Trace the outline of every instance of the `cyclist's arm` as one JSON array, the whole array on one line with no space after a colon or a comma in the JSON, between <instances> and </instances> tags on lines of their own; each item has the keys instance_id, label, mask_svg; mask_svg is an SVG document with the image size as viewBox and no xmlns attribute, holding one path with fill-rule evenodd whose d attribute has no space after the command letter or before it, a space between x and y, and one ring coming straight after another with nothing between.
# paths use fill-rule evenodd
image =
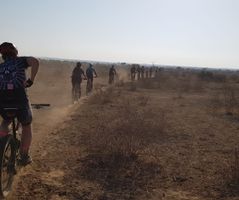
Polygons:
<instances>
[{"instance_id":1,"label":"cyclist's arm","mask_svg":"<svg viewBox=\"0 0 239 200\"><path fill-rule=\"evenodd\" d=\"M94 73L97 78L97 74L95 70L94 69Z\"/></svg>"},{"instance_id":2,"label":"cyclist's arm","mask_svg":"<svg viewBox=\"0 0 239 200\"><path fill-rule=\"evenodd\" d=\"M81 76L82 74L85 80L86 78L83 68L81 71Z\"/></svg>"},{"instance_id":3,"label":"cyclist's arm","mask_svg":"<svg viewBox=\"0 0 239 200\"><path fill-rule=\"evenodd\" d=\"M28 65L31 67L31 74L30 78L33 83L34 81L34 80L38 71L39 67L39 63L38 59L37 59L33 57L28 57L27 60Z\"/></svg>"}]
</instances>

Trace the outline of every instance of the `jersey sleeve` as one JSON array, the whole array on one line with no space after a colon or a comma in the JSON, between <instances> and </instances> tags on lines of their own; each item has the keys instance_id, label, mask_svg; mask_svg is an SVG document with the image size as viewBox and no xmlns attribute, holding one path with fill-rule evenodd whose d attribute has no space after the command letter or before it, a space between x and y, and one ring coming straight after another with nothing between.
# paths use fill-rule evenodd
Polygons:
<instances>
[{"instance_id":1,"label":"jersey sleeve","mask_svg":"<svg viewBox=\"0 0 239 200\"><path fill-rule=\"evenodd\" d=\"M83 74L85 74L83 69L81 69L81 74L85 75Z\"/></svg>"},{"instance_id":2,"label":"jersey sleeve","mask_svg":"<svg viewBox=\"0 0 239 200\"><path fill-rule=\"evenodd\" d=\"M27 59L30 57L20 57L22 63L22 67L26 69L30 66L27 61Z\"/></svg>"}]
</instances>

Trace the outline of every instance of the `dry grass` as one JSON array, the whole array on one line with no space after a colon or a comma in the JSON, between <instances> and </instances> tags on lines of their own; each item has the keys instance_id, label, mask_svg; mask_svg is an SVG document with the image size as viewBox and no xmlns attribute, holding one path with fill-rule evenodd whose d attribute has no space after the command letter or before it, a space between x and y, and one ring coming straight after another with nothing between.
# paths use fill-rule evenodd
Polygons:
<instances>
[{"instance_id":1,"label":"dry grass","mask_svg":"<svg viewBox=\"0 0 239 200\"><path fill-rule=\"evenodd\" d=\"M117 87L123 87L125 84L124 80L120 80L116 82L115 85Z\"/></svg>"},{"instance_id":2,"label":"dry grass","mask_svg":"<svg viewBox=\"0 0 239 200\"><path fill-rule=\"evenodd\" d=\"M46 153L39 152L33 165L36 170L22 177L19 191L23 191L25 186L29 192L28 198L42 199L51 199L49 194L59 194L59 198L91 200L111 200L166 199L189 200L193 199L208 200L230 200L238 199L238 151L233 152L233 148L238 145L239 138L238 133L238 119L233 118L237 112L237 88L238 76L225 71L226 79L219 76L221 72L214 72L207 78L200 78L197 70L175 69L162 69L155 78L136 81L132 84L122 83L106 90L96 85L96 92L91 95L88 101L78 107L72 107L77 110L65 124L66 127L53 134L51 140L44 140L48 143L42 148ZM42 179L41 172L47 167L46 172L61 170L65 173L60 186L50 184ZM233 117L225 116L226 108L233 108ZM210 104L214 116L208 114L208 100L210 96ZM38 196L41 189L43 195L48 195L41 198ZM24 186L27 178L29 185ZM233 79L227 78L233 75Z\"/></svg>"},{"instance_id":3,"label":"dry grass","mask_svg":"<svg viewBox=\"0 0 239 200\"><path fill-rule=\"evenodd\" d=\"M221 88L216 89L215 91L210 94L210 98L209 102L210 110L213 115L223 113L221 114L232 115L237 116L239 113L239 105L238 94L237 89L238 91L237 85L234 83L224 83Z\"/></svg>"},{"instance_id":4,"label":"dry grass","mask_svg":"<svg viewBox=\"0 0 239 200\"><path fill-rule=\"evenodd\" d=\"M236 112L236 111L238 107L238 100L236 96L236 89L233 85L225 84L223 88L223 94L225 110L226 114L230 114L231 115Z\"/></svg>"},{"instance_id":5,"label":"dry grass","mask_svg":"<svg viewBox=\"0 0 239 200\"><path fill-rule=\"evenodd\" d=\"M80 171L83 178L89 181L95 181L103 187L104 192L97 197L99 199L137 199L137 195L149 195L152 191L152 187L155 183L157 177L161 177L162 168L157 160L148 159L151 155L147 154L149 148L154 142L163 138L166 134L165 130L167 125L164 111L160 116L156 123L155 118L155 112L161 112L161 110L151 110L147 108L150 99L145 95L140 95L132 98L127 96L124 92L116 92L120 89L114 88L109 89L96 95L98 100L108 98L108 94L110 94L111 103L104 104L101 100L96 103L88 102L94 111L91 111L94 117L94 127L91 127L91 131L83 134L80 140L86 149L86 156L81 159L82 167Z\"/></svg>"},{"instance_id":6,"label":"dry grass","mask_svg":"<svg viewBox=\"0 0 239 200\"><path fill-rule=\"evenodd\" d=\"M150 141L163 135L164 134L165 124L166 124L164 115L162 115L161 119L158 119L156 124L154 121L154 114L151 110L147 110L146 106L149 100L147 96L143 95L134 99L121 97L121 101L116 102L119 109L116 114L113 110L109 109L106 113L98 113L97 117L99 122L99 125L96 133L92 133L92 135L88 135L88 141L89 149L93 149L98 152L103 150L103 153L109 153L122 154L129 158L132 155L137 155L140 150L145 148L150 142ZM109 93L111 98L113 98L112 92L110 88L107 92L101 93L101 97L97 98L97 102L106 102L98 99L109 99Z\"/></svg>"},{"instance_id":7,"label":"dry grass","mask_svg":"<svg viewBox=\"0 0 239 200\"><path fill-rule=\"evenodd\" d=\"M229 162L225 163L225 167L222 171L221 182L222 182L222 186L221 192L222 190L222 196L238 196L239 194L239 153L238 149L234 149L232 158Z\"/></svg>"},{"instance_id":8,"label":"dry grass","mask_svg":"<svg viewBox=\"0 0 239 200\"><path fill-rule=\"evenodd\" d=\"M231 166L231 181L233 185L234 183L234 186L236 186L238 190L238 194L239 192L239 153L238 149L235 149L234 154L234 159Z\"/></svg>"},{"instance_id":9,"label":"dry grass","mask_svg":"<svg viewBox=\"0 0 239 200\"><path fill-rule=\"evenodd\" d=\"M102 105L112 102L116 95L117 95L114 91L113 87L105 88L100 87L100 88L95 89L95 92L89 97L88 101L92 104L98 104Z\"/></svg>"}]
</instances>

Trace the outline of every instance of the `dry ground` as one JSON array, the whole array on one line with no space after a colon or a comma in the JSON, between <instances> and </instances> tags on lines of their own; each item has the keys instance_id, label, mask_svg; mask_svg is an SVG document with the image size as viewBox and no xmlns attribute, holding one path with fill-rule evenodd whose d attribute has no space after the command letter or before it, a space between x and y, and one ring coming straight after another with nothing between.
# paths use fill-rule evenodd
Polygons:
<instances>
[{"instance_id":1,"label":"dry ground","mask_svg":"<svg viewBox=\"0 0 239 200\"><path fill-rule=\"evenodd\" d=\"M141 81L134 83L122 83L112 88L98 91L90 97L84 97L78 104L70 105L70 86L68 81L71 68L68 68L57 77L52 74L55 79L45 79L39 74L39 85L34 86L39 90L32 88L31 98L34 103L51 103L52 107L47 109L35 111L35 119L34 126L35 138L32 146L33 164L21 170L16 178L13 194L7 199L53 199L114 200L118 199L187 200L234 200L239 199L238 176L235 159L235 150L238 146L239 137L238 133L239 127L237 112L237 103L228 112L228 106L223 104L220 98L214 95L215 91L220 91L223 97L224 83L201 81L197 82L194 76L189 79L185 74L172 77L167 74L167 79L163 76L155 80ZM101 86L106 85L107 80L99 80ZM232 86L238 87L236 81Z\"/></svg>"}]
</instances>

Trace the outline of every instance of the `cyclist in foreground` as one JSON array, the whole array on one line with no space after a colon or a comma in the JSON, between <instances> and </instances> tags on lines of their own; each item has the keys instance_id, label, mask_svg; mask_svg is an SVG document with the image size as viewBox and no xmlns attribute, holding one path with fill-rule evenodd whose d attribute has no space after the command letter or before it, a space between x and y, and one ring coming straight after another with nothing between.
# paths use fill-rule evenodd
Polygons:
<instances>
[{"instance_id":1,"label":"cyclist in foreground","mask_svg":"<svg viewBox=\"0 0 239 200\"><path fill-rule=\"evenodd\" d=\"M0 45L0 53L4 62L0 64L0 115L2 116L3 120L0 126L0 137L6 136L9 131L8 127L10 123L9 119L7 118L6 114L3 110L4 106L11 106L18 107L17 118L20 123L22 127L22 135L20 149L20 153L19 164L24 165L31 164L32 160L29 154L29 149L31 144L32 136L32 125L31 127L32 119L32 114L29 102L26 91L25 87L30 87L34 81L39 68L39 62L36 58L32 57L18 57L18 51L12 43L5 42ZM26 69L31 66L31 71L29 80L26 77Z\"/></svg>"},{"instance_id":2,"label":"cyclist in foreground","mask_svg":"<svg viewBox=\"0 0 239 200\"><path fill-rule=\"evenodd\" d=\"M96 69L94 69L92 64L89 64L89 66L86 71L87 81L87 85L86 92L87 94L92 91L93 87L93 84L94 74L96 79L97 76L97 74L95 70Z\"/></svg>"},{"instance_id":3,"label":"cyclist in foreground","mask_svg":"<svg viewBox=\"0 0 239 200\"><path fill-rule=\"evenodd\" d=\"M76 67L73 69L71 78L72 84L72 96L73 104L76 99L77 101L76 97L80 98L81 94L81 90L82 76L83 76L85 80L86 78L84 71L81 66L82 64L79 62L77 62Z\"/></svg>"}]
</instances>

